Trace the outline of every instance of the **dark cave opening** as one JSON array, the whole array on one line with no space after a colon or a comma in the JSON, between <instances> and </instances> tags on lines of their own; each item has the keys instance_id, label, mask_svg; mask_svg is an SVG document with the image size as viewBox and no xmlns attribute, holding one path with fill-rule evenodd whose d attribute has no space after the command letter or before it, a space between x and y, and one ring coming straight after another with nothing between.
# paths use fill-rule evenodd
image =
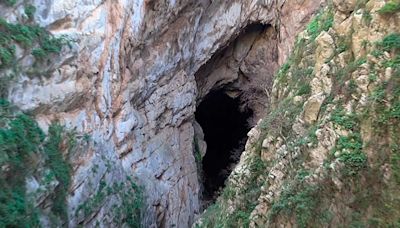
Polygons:
<instances>
[{"instance_id":1,"label":"dark cave opening","mask_svg":"<svg viewBox=\"0 0 400 228\"><path fill-rule=\"evenodd\" d=\"M205 97L198 107L195 116L197 121L202 127L204 134L204 139L207 144L207 151L202 161L203 173L203 200L206 201L214 200L217 196L219 189L224 187L225 182L233 167L239 160L247 139L247 133L250 129L248 121L252 116L253 112L249 109L243 110L239 97L233 98L227 95L223 89L219 89L211 92Z\"/></svg>"}]
</instances>

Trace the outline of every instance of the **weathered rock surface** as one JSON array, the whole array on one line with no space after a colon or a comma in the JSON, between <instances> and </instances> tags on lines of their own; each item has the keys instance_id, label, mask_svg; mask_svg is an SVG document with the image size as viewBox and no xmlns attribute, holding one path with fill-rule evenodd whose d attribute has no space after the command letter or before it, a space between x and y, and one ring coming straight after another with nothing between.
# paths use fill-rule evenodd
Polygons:
<instances>
[{"instance_id":1,"label":"weathered rock surface","mask_svg":"<svg viewBox=\"0 0 400 228\"><path fill-rule=\"evenodd\" d=\"M63 52L46 71L46 75L38 74L33 77L22 72L9 88L9 99L21 109L35 114L44 129L55 119L82 134L90 134L92 141L91 146L81 151L72 162L74 171L68 199L69 226L74 227L80 224L91 228L97 224L112 226L113 208L121 199L110 197L88 217L76 212L80 205L95 195L99 185L103 180L109 185L132 176L144 188L145 204L143 226L148 227L189 227L199 213L199 183L193 151L193 115L196 108L196 98L204 96L210 89L215 88L217 80L221 85L236 81L239 70L244 74L261 80L272 76L279 64L283 63L289 53L296 34L320 6L322 1L265 1L253 0L243 1L139 0L52 1L34 0L30 2L37 8L33 20L56 35L66 35L72 40L70 48L64 48ZM208 78L199 78L196 86L195 74L217 51L226 46L249 24L271 25L261 37L251 36L234 46L229 64L212 73L218 76L202 75ZM14 7L0 6L0 13L10 21L20 21L24 6L19 1ZM18 62L28 69L31 56L27 55Z\"/></svg>"},{"instance_id":2,"label":"weathered rock surface","mask_svg":"<svg viewBox=\"0 0 400 228\"><path fill-rule=\"evenodd\" d=\"M400 98L399 85L400 68L399 57L400 49L394 45L394 40L400 39L400 13L397 9L385 14L381 9L388 2L379 0L359 1L348 1L334 0L332 4L328 4L299 36L290 58L281 68L274 80L271 95L269 100L270 110L248 134L249 138L240 161L228 179L226 188L213 206L208 208L196 224L202 227L332 227L363 226L384 227L399 226L399 194L397 190L399 186L400 167L399 152L400 139L398 135ZM384 207L385 213L380 213Z\"/></svg>"}]
</instances>

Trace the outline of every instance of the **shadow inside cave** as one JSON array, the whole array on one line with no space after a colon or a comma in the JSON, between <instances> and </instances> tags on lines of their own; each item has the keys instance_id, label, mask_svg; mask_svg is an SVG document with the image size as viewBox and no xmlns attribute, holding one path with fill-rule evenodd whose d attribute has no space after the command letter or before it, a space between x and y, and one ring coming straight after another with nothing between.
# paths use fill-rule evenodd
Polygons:
<instances>
[{"instance_id":1,"label":"shadow inside cave","mask_svg":"<svg viewBox=\"0 0 400 228\"><path fill-rule=\"evenodd\" d=\"M219 189L224 187L224 183L232 170L239 160L247 139L247 133L250 129L248 121L252 116L253 112L249 109L242 110L240 102L240 97L232 98L226 94L222 88L211 92L205 97L198 107L195 116L197 121L202 127L204 134L204 138L207 144L207 151L202 161L203 173L203 184L204 188L203 195L203 201L213 201L218 195Z\"/></svg>"}]
</instances>

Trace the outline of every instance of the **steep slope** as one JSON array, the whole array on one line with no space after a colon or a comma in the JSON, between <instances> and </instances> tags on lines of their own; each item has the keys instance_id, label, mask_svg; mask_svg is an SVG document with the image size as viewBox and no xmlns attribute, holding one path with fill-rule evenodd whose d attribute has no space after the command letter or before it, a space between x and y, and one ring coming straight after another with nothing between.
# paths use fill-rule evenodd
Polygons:
<instances>
[{"instance_id":1,"label":"steep slope","mask_svg":"<svg viewBox=\"0 0 400 228\"><path fill-rule=\"evenodd\" d=\"M396 1L369 0L333 1L311 21L306 30L298 35L292 54L276 75L269 105L271 111L248 133L249 139L239 164L229 178L227 184L216 203L207 209L194 227L400 227L400 131L400 3Z\"/></svg>"}]
</instances>

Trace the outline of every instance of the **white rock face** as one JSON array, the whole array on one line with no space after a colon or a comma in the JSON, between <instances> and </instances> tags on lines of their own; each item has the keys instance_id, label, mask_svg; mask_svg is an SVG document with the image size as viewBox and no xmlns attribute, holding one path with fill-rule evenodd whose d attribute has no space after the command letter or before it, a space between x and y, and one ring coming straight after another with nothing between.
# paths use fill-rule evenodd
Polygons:
<instances>
[{"instance_id":1,"label":"white rock face","mask_svg":"<svg viewBox=\"0 0 400 228\"><path fill-rule=\"evenodd\" d=\"M68 198L70 226L74 227L79 223L92 228L97 223L112 227L112 214L111 209L118 199L112 196L90 217L77 215L76 211L80 204L94 195L97 187L102 180L109 184L129 176L134 178L138 184L144 187L145 207L143 226L148 227L189 227L199 213L199 183L193 151L193 141L194 133L193 122L196 105L197 88L194 73L219 49L224 46L248 24L259 23L277 25L282 11L282 26L285 30L277 30L284 38L278 44L277 62L282 63L288 54L295 35L309 16L320 4L313 1L283 5L285 1L234 0L230 1L184 0L157 1L153 0L93 0L89 1L67 0L33 0L32 4L38 7L33 19L56 35L64 34L73 40L71 48L66 48L50 69L47 76L39 75L32 77L22 74L10 88L9 99L23 110L35 113L40 124L45 127L53 120L58 120L70 128L75 128L78 132L91 135L93 144L72 160L74 173ZM17 4L16 9L0 8L0 13L10 20L16 20L23 6ZM296 23L287 19L296 14ZM106 168L111 163L112 169Z\"/></svg>"}]
</instances>

